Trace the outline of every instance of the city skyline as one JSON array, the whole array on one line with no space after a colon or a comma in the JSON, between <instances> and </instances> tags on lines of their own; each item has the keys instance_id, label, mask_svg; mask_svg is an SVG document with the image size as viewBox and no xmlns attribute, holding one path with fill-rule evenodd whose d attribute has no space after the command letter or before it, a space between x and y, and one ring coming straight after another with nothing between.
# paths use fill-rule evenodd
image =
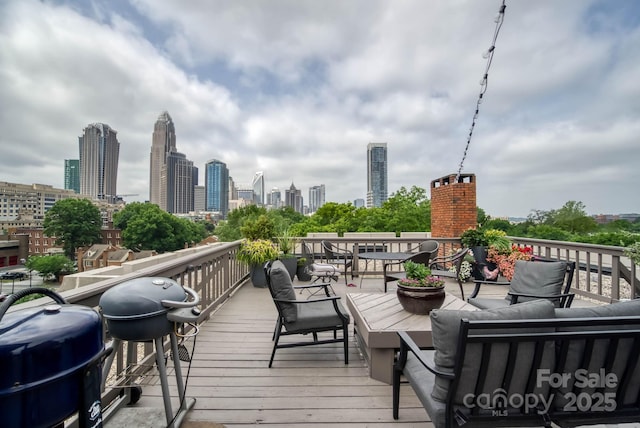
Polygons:
<instances>
[{"instance_id":1,"label":"city skyline","mask_svg":"<svg viewBox=\"0 0 640 428\"><path fill-rule=\"evenodd\" d=\"M266 186L286 189L292 181L301 190L325 183L327 200L341 203L366 198L366 160L362 154L368 141L388 141L388 194L415 185L428 190L430 181L457 172L464 157L464 172L477 176L477 202L489 215L526 217L531 211L557 209L570 199L583 202L589 214L640 212L635 186L640 180L637 114L640 110L640 83L633 72L640 67L640 2L625 0L508 1L469 151L465 148L487 59L481 55L490 48L500 2L371 2L360 0L345 2L211 2L72 0L7 0L0 3L1 138L0 180L21 183L46 183L63 188L63 160L76 158L78 130L90 123L103 122L117 129L121 145L117 194L138 194L137 200L148 200L150 172L149 153L150 127L161 111L169 111L178 127L179 150L198 165L202 182L204 161L215 156L225 162L237 182L249 182L256 171L265 171Z\"/></svg>"}]
</instances>

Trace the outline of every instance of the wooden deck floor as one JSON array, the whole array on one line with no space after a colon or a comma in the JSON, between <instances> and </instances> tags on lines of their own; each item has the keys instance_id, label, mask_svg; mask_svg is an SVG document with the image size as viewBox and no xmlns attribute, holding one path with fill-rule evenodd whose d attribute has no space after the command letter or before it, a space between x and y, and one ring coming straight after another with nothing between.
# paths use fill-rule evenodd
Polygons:
<instances>
[{"instance_id":1,"label":"wooden deck floor","mask_svg":"<svg viewBox=\"0 0 640 428\"><path fill-rule=\"evenodd\" d=\"M191 367L184 363L183 376L189 374L187 382L187 397L196 397L195 407L187 414L182 426L188 428L225 427L245 427L259 425L274 427L431 427L427 414L409 387L402 388L400 420L395 422L392 417L392 387L369 378L366 364L351 336L349 364L344 364L341 344L335 344L278 350L272 368L267 368L272 346L271 339L276 317L276 311L267 289L254 288L250 282L240 289L204 324L196 338ZM129 412L151 407L162 409L163 405L159 382L143 387L142 399ZM382 279L368 278L363 281L362 288L346 287L344 281L332 286L340 296L348 292L382 291ZM456 283L447 283L447 291L459 295ZM191 353L193 338L184 343ZM174 398L174 412L179 405ZM178 393L172 388L174 396Z\"/></svg>"}]
</instances>

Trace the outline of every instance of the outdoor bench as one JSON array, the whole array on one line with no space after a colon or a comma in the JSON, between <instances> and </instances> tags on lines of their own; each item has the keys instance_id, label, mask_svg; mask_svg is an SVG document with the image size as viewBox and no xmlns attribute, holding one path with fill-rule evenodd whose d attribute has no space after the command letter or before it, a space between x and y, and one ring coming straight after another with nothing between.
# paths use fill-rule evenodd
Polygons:
<instances>
[{"instance_id":1,"label":"outdoor bench","mask_svg":"<svg viewBox=\"0 0 640 428\"><path fill-rule=\"evenodd\" d=\"M640 299L589 308L555 308L551 301L537 300L494 310L476 311L434 310L431 315L434 350L421 350L405 332L400 332L400 351L394 368L393 385L393 418L398 419L400 381L403 376L413 389L436 427L523 426L578 426L584 424L638 422L640 418Z\"/></svg>"}]
</instances>

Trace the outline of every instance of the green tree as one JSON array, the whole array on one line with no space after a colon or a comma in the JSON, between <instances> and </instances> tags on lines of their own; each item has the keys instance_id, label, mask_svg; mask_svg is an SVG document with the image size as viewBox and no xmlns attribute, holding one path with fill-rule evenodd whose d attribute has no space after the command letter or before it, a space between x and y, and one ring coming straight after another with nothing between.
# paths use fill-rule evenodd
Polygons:
<instances>
[{"instance_id":1,"label":"green tree","mask_svg":"<svg viewBox=\"0 0 640 428\"><path fill-rule=\"evenodd\" d=\"M56 245L62 245L66 256L75 260L75 252L78 247L89 246L101 241L102 237L101 233L102 223L101 211L88 199L67 198L56 202L46 213L43 225L44 229L44 234L48 236L56 236Z\"/></svg>"},{"instance_id":2,"label":"green tree","mask_svg":"<svg viewBox=\"0 0 640 428\"><path fill-rule=\"evenodd\" d=\"M584 233L591 232L597 229L597 224L593 218L587 215L585 207L583 203L578 201L567 201L563 207L553 213L552 218L553 225L572 233Z\"/></svg>"},{"instance_id":3,"label":"green tree","mask_svg":"<svg viewBox=\"0 0 640 428\"><path fill-rule=\"evenodd\" d=\"M134 251L147 250L154 250L160 253L179 250L192 243L198 242L207 236L204 227L188 220L179 218L162 210L155 204L135 202L125 206L123 210L114 215L114 226L122 230L121 234L124 245Z\"/></svg>"},{"instance_id":4,"label":"green tree","mask_svg":"<svg viewBox=\"0 0 640 428\"><path fill-rule=\"evenodd\" d=\"M51 278L57 278L61 275L76 272L72 260L61 254L53 254L55 255L39 256L30 256L24 265L30 270L39 272L43 279L47 280Z\"/></svg>"},{"instance_id":5,"label":"green tree","mask_svg":"<svg viewBox=\"0 0 640 428\"><path fill-rule=\"evenodd\" d=\"M509 234L513 228L513 227L509 221L504 219L495 219L488 217L483 224L483 229L494 229L501 230Z\"/></svg>"},{"instance_id":6,"label":"green tree","mask_svg":"<svg viewBox=\"0 0 640 428\"><path fill-rule=\"evenodd\" d=\"M245 222L240 228L242 236L250 240L256 240L260 239L265 240L271 240L276 234L276 226L274 221L265 214L262 214L255 219L251 219Z\"/></svg>"},{"instance_id":7,"label":"green tree","mask_svg":"<svg viewBox=\"0 0 640 428\"><path fill-rule=\"evenodd\" d=\"M426 196L426 190L417 186L413 186L408 190L404 187L401 188L384 202L381 213L385 221L384 231L399 233L405 231L429 231L431 219L431 207L430 202Z\"/></svg>"}]
</instances>

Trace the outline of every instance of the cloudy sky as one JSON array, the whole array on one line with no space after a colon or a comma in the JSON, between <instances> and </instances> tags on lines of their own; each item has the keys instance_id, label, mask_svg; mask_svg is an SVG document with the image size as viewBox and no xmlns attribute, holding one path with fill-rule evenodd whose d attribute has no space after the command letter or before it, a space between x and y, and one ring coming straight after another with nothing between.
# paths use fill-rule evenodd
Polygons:
<instances>
[{"instance_id":1,"label":"cloudy sky","mask_svg":"<svg viewBox=\"0 0 640 428\"><path fill-rule=\"evenodd\" d=\"M441 0L239 0L84 0L70 1L0 0L0 181L47 184L63 188L64 159L78 158L78 138L89 123L102 122L117 130L120 147L118 194L139 194L126 200L148 200L149 155L154 122L165 109L174 118L178 149L200 168L202 184L204 163L215 158L226 163L236 183L250 183L255 171L264 171L267 188L287 188L293 183L307 198L309 186L325 184L327 201L346 202L366 197L366 149L368 142L388 142L388 181L390 193L415 185L428 189L432 180L459 172L487 61L481 55L491 46L501 1ZM640 212L640 2L629 0L514 0L508 2L489 73L488 84L462 171L477 175L477 204L492 216L525 216L535 209L557 209L569 200L582 201L590 214Z\"/></svg>"}]
</instances>

